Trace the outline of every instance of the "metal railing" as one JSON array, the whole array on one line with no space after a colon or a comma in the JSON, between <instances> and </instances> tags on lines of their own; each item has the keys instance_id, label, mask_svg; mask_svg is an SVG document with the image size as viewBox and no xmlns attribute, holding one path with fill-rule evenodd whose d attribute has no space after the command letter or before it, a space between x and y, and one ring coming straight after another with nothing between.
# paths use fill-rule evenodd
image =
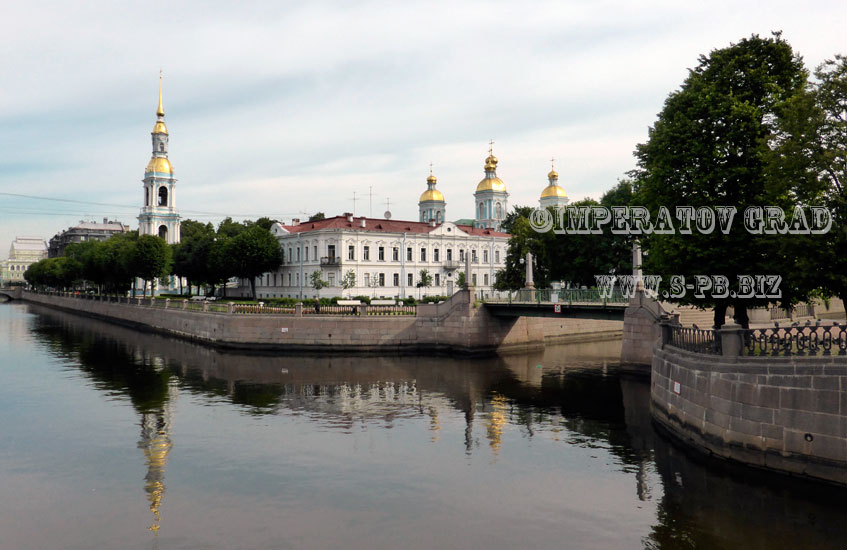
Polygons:
<instances>
[{"instance_id":1,"label":"metal railing","mask_svg":"<svg viewBox=\"0 0 847 550\"><path fill-rule=\"evenodd\" d=\"M847 327L838 323L827 325L809 323L809 325L782 327L757 328L744 331L744 347L745 355L752 356L786 356L847 355Z\"/></svg>"},{"instance_id":2,"label":"metal railing","mask_svg":"<svg viewBox=\"0 0 847 550\"><path fill-rule=\"evenodd\" d=\"M320 264L323 266L337 266L341 264L341 257L320 257Z\"/></svg>"},{"instance_id":3,"label":"metal railing","mask_svg":"<svg viewBox=\"0 0 847 550\"><path fill-rule=\"evenodd\" d=\"M670 345L687 351L715 355L721 355L722 351L721 338L719 332L713 329L702 329L691 327L684 327L680 325L675 325L670 327Z\"/></svg>"},{"instance_id":4,"label":"metal railing","mask_svg":"<svg viewBox=\"0 0 847 550\"><path fill-rule=\"evenodd\" d=\"M538 289L534 290L521 289L509 291L476 291L476 299L488 303L530 304L555 303L567 305L628 305L630 299L617 290L610 293L602 292L598 289L563 289L559 290L549 289Z\"/></svg>"}]
</instances>

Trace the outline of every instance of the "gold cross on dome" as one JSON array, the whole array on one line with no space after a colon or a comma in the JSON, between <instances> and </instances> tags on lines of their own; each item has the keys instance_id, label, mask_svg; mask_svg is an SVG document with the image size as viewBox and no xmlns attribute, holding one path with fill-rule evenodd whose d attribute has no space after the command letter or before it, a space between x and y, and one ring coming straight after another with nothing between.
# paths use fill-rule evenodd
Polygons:
<instances>
[{"instance_id":1,"label":"gold cross on dome","mask_svg":"<svg viewBox=\"0 0 847 550\"><path fill-rule=\"evenodd\" d=\"M554 167L555 158L553 157L551 157L551 168L555 168Z\"/></svg>"},{"instance_id":2,"label":"gold cross on dome","mask_svg":"<svg viewBox=\"0 0 847 550\"><path fill-rule=\"evenodd\" d=\"M429 163L430 169L430 175L434 174L433 173L433 169L432 171L433 165L433 163L431 162Z\"/></svg>"},{"instance_id":3,"label":"gold cross on dome","mask_svg":"<svg viewBox=\"0 0 847 550\"><path fill-rule=\"evenodd\" d=\"M489 143L490 147L489 148L489 154L493 154L493 146L494 142L492 138Z\"/></svg>"}]
</instances>

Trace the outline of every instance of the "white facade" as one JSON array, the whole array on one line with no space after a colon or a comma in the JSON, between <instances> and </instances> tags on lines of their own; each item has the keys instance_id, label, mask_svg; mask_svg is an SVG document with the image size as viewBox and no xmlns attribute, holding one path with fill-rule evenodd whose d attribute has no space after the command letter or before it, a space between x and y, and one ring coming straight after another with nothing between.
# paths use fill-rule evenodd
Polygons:
<instances>
[{"instance_id":1,"label":"white facade","mask_svg":"<svg viewBox=\"0 0 847 550\"><path fill-rule=\"evenodd\" d=\"M458 290L457 275L465 270L465 254L471 257L471 282L478 290L492 289L496 272L505 267L508 234L445 222L441 224L356 217L349 214L315 222L295 223L288 225L275 224L271 230L278 239L284 255L284 264L278 271L260 276L256 282L257 299L283 297L304 298L365 295L373 297L394 297L398 298L448 295ZM320 270L322 280L330 285L318 292L311 286L310 275ZM419 289L420 271L426 269L432 278L432 286ZM355 287L342 289L342 280L350 270L355 274ZM233 294L249 296L249 282L243 280Z\"/></svg>"},{"instance_id":2,"label":"white facade","mask_svg":"<svg viewBox=\"0 0 847 550\"><path fill-rule=\"evenodd\" d=\"M24 274L30 265L48 257L48 251L47 244L44 239L37 237L17 237L10 247L8 259L4 261L0 267L0 286L4 286L10 283L18 283L24 281Z\"/></svg>"}]
</instances>

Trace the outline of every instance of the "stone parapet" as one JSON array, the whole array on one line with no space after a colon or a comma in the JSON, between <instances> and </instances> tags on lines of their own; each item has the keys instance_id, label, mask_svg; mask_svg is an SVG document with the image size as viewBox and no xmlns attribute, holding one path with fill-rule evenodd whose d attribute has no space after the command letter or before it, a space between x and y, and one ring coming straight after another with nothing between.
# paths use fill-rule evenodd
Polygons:
<instances>
[{"instance_id":1,"label":"stone parapet","mask_svg":"<svg viewBox=\"0 0 847 550\"><path fill-rule=\"evenodd\" d=\"M847 356L827 356L747 357L725 346L736 336L729 334L736 329L730 326L724 332L723 355L689 352L670 345L657 345L653 351L651 390L653 419L673 435L700 450L716 456L763 468L847 486Z\"/></svg>"}]
</instances>

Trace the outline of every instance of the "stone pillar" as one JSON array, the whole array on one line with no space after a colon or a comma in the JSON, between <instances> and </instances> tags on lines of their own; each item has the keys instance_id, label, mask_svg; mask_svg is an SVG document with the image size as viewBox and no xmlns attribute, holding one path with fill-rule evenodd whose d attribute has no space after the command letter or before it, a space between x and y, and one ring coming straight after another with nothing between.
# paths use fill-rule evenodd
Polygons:
<instances>
[{"instance_id":1,"label":"stone pillar","mask_svg":"<svg viewBox=\"0 0 847 550\"><path fill-rule=\"evenodd\" d=\"M533 257L531 252L527 252L525 260L525 274L526 280L524 288L528 290L534 290L533 269L532 265Z\"/></svg>"},{"instance_id":2,"label":"stone pillar","mask_svg":"<svg viewBox=\"0 0 847 550\"><path fill-rule=\"evenodd\" d=\"M664 314L659 322L661 334L661 348L663 348L668 344L672 343L672 331L673 323L671 319Z\"/></svg>"},{"instance_id":3,"label":"stone pillar","mask_svg":"<svg viewBox=\"0 0 847 550\"><path fill-rule=\"evenodd\" d=\"M295 304L295 316L298 317L302 317L303 315L303 302L299 302Z\"/></svg>"},{"instance_id":4,"label":"stone pillar","mask_svg":"<svg viewBox=\"0 0 847 550\"><path fill-rule=\"evenodd\" d=\"M170 308L171 300L170 298L166 298L165 301L165 309L169 309Z\"/></svg>"},{"instance_id":5,"label":"stone pillar","mask_svg":"<svg viewBox=\"0 0 847 550\"><path fill-rule=\"evenodd\" d=\"M228 302L227 307L227 313L230 314L234 314L234 305L232 302Z\"/></svg>"},{"instance_id":6,"label":"stone pillar","mask_svg":"<svg viewBox=\"0 0 847 550\"><path fill-rule=\"evenodd\" d=\"M359 308L360 313L358 313L362 316L367 316L368 314L368 304L363 303Z\"/></svg>"},{"instance_id":7,"label":"stone pillar","mask_svg":"<svg viewBox=\"0 0 847 550\"><path fill-rule=\"evenodd\" d=\"M471 269L471 251L470 249L466 251L465 258L465 285L468 290L472 291L473 287Z\"/></svg>"},{"instance_id":8,"label":"stone pillar","mask_svg":"<svg viewBox=\"0 0 847 550\"><path fill-rule=\"evenodd\" d=\"M150 307L154 307L155 305L155 297L150 296L150 301L149 303Z\"/></svg>"},{"instance_id":9,"label":"stone pillar","mask_svg":"<svg viewBox=\"0 0 847 550\"><path fill-rule=\"evenodd\" d=\"M188 304L188 299L184 299L182 303L182 310L187 310Z\"/></svg>"},{"instance_id":10,"label":"stone pillar","mask_svg":"<svg viewBox=\"0 0 847 550\"><path fill-rule=\"evenodd\" d=\"M725 357L737 357L743 355L744 341L744 330L741 325L734 323L728 323L723 325L719 332L719 337L721 338L722 354Z\"/></svg>"},{"instance_id":11,"label":"stone pillar","mask_svg":"<svg viewBox=\"0 0 847 550\"><path fill-rule=\"evenodd\" d=\"M209 303L208 301L204 301L203 304L203 312L208 312L209 310Z\"/></svg>"}]
</instances>

